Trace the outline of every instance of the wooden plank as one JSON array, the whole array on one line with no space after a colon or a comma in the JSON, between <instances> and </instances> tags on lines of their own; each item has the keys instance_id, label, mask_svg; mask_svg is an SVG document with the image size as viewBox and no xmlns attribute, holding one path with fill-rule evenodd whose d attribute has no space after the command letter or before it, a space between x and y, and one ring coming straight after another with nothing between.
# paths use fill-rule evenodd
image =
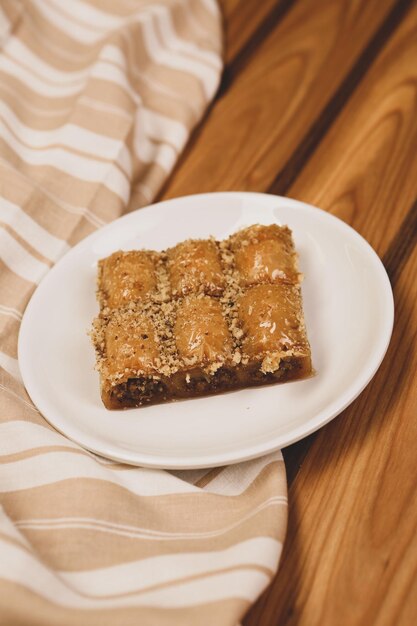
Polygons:
<instances>
[{"instance_id":1,"label":"wooden plank","mask_svg":"<svg viewBox=\"0 0 417 626\"><path fill-rule=\"evenodd\" d=\"M322 142L291 189L289 195L314 203L343 218L363 233L382 256L394 287L397 316L392 342L385 361L371 384L351 407L308 442L285 451L291 477L289 531L279 574L271 589L246 617L245 626L275 626L279 624L316 625L412 624L417 618L416 572L417 568L417 474L415 461L417 392L413 380L417 365L416 339L417 333L416 313L417 289L414 277L417 265L417 56L417 10L414 6ZM305 460L299 471L300 458Z\"/></svg>"},{"instance_id":2,"label":"wooden plank","mask_svg":"<svg viewBox=\"0 0 417 626\"><path fill-rule=\"evenodd\" d=\"M272 588L252 610L244 621L245 626L276 626L280 625L315 626L337 626L414 625L417 612L417 495L416 456L417 436L415 374L417 363L415 344L417 337L417 283L414 278L417 271L417 247L413 252L394 289L397 306L397 318L391 346L379 373L358 400L340 417L320 431L290 491L290 510L288 532L279 574Z\"/></svg>"},{"instance_id":3,"label":"wooden plank","mask_svg":"<svg viewBox=\"0 0 417 626\"><path fill-rule=\"evenodd\" d=\"M395 236L382 258L382 260L390 278L392 285L395 285L416 243L417 233L417 200L407 214ZM283 454L286 466L287 476L287 481L290 488L295 479L318 433L313 434L290 446L283 450Z\"/></svg>"},{"instance_id":4,"label":"wooden plank","mask_svg":"<svg viewBox=\"0 0 417 626\"><path fill-rule=\"evenodd\" d=\"M408 258L412 252L415 245L417 245L417 199L407 214L383 258L383 261L391 282L394 286L403 270Z\"/></svg>"},{"instance_id":5,"label":"wooden plank","mask_svg":"<svg viewBox=\"0 0 417 626\"><path fill-rule=\"evenodd\" d=\"M253 39L259 43L264 35L265 28L274 26L281 15L292 3L274 0L264 0L261 2L250 2L247 0L220 0L220 6L222 11L225 31L225 53L224 58L226 66L230 65Z\"/></svg>"},{"instance_id":6,"label":"wooden plank","mask_svg":"<svg viewBox=\"0 0 417 626\"><path fill-rule=\"evenodd\" d=\"M416 99L417 63L417 7L415 6L379 57L374 65L295 182L288 190L288 195L315 204L340 217L352 225L364 235L381 256L386 252L389 244L417 195L417 112Z\"/></svg>"},{"instance_id":7,"label":"wooden plank","mask_svg":"<svg viewBox=\"0 0 417 626\"><path fill-rule=\"evenodd\" d=\"M319 206L347 221L366 237L381 256L386 254L389 245L417 193L415 178L417 174L417 127L415 122L414 93L407 85L413 85L417 77L417 41L415 41L416 13L415 8L391 42L382 53L373 67L296 181L288 191L288 195ZM315 436L284 452L290 481L292 480Z\"/></svg>"},{"instance_id":8,"label":"wooden plank","mask_svg":"<svg viewBox=\"0 0 417 626\"><path fill-rule=\"evenodd\" d=\"M333 123L355 89L367 72L385 43L396 29L413 3L406 0L396 3L388 17L370 40L352 68L344 78L342 83L322 110L281 171L277 174L276 178L267 191L280 195L285 195L288 190L321 140Z\"/></svg>"},{"instance_id":9,"label":"wooden plank","mask_svg":"<svg viewBox=\"0 0 417 626\"><path fill-rule=\"evenodd\" d=\"M163 194L163 198L193 193L223 189L267 190L323 108L343 81L344 76L352 67L369 40L386 19L392 20L393 0L341 0L337 2L333 0L299 0L277 25L235 79L233 85L214 105L204 124L197 132ZM409 3L400 1L399 5L402 10Z\"/></svg>"}]
</instances>

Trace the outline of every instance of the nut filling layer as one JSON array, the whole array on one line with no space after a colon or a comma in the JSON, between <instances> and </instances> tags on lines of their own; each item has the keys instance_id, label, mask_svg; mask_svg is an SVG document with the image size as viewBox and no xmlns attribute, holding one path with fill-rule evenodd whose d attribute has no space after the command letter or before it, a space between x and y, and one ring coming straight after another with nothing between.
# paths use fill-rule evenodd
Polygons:
<instances>
[{"instance_id":1,"label":"nut filling layer","mask_svg":"<svg viewBox=\"0 0 417 626\"><path fill-rule=\"evenodd\" d=\"M255 225L240 231L223 241L207 240L188 240L164 252L146 251L119 251L98 262L98 296L100 311L90 333L96 352L103 404L110 409L136 407L177 399L217 393L228 390L304 378L312 375L311 354L304 323L300 284L301 280L291 232L288 227Z\"/></svg>"}]
</instances>

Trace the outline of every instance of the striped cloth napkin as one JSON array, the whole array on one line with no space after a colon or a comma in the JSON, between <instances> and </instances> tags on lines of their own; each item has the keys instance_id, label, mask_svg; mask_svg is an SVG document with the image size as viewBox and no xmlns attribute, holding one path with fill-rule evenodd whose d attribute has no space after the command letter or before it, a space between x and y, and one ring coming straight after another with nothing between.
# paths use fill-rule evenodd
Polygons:
<instances>
[{"instance_id":1,"label":"striped cloth napkin","mask_svg":"<svg viewBox=\"0 0 417 626\"><path fill-rule=\"evenodd\" d=\"M101 458L78 447L49 426L28 398L20 378L17 357L17 340L22 313L37 284L57 259L89 233L128 210L148 204L156 195L217 88L221 71L221 20L214 0L4 0L0 1L0 332L0 624L15 625L181 625L234 626L276 572L286 525L286 479L281 453L222 469L176 472L130 467Z\"/></svg>"}]
</instances>

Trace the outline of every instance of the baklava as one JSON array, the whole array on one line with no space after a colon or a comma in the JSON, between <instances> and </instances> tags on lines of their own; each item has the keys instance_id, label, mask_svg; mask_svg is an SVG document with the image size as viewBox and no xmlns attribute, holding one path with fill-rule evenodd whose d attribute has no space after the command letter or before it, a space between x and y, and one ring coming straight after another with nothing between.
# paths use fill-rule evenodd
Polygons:
<instances>
[{"instance_id":1,"label":"baklava","mask_svg":"<svg viewBox=\"0 0 417 626\"><path fill-rule=\"evenodd\" d=\"M305 378L312 374L311 352L305 329L297 258L290 228L273 224L269 226L254 225L244 229L224 240L187 240L166 251L119 251L98 262L98 296L100 311L93 323L92 338L96 350L102 400L107 409L119 409L219 393L229 390Z\"/></svg>"}]
</instances>

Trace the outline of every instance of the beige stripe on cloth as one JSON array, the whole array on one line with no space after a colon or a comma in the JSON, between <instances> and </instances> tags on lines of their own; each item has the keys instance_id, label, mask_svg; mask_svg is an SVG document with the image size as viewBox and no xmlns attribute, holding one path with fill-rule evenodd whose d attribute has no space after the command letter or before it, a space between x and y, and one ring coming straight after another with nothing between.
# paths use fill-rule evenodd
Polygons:
<instances>
[{"instance_id":1,"label":"beige stripe on cloth","mask_svg":"<svg viewBox=\"0 0 417 626\"><path fill-rule=\"evenodd\" d=\"M0 623L9 625L180 625L235 626L276 572L286 528L286 480L281 453L226 468L178 472L129 467L99 457L80 448L50 427L29 400L21 381L17 357L17 340L21 318L30 296L49 268L71 247L87 235L124 212L152 202L171 171L190 134L218 87L221 71L221 18L215 0L3 0L0 4L0 494Z\"/></svg>"}]
</instances>

